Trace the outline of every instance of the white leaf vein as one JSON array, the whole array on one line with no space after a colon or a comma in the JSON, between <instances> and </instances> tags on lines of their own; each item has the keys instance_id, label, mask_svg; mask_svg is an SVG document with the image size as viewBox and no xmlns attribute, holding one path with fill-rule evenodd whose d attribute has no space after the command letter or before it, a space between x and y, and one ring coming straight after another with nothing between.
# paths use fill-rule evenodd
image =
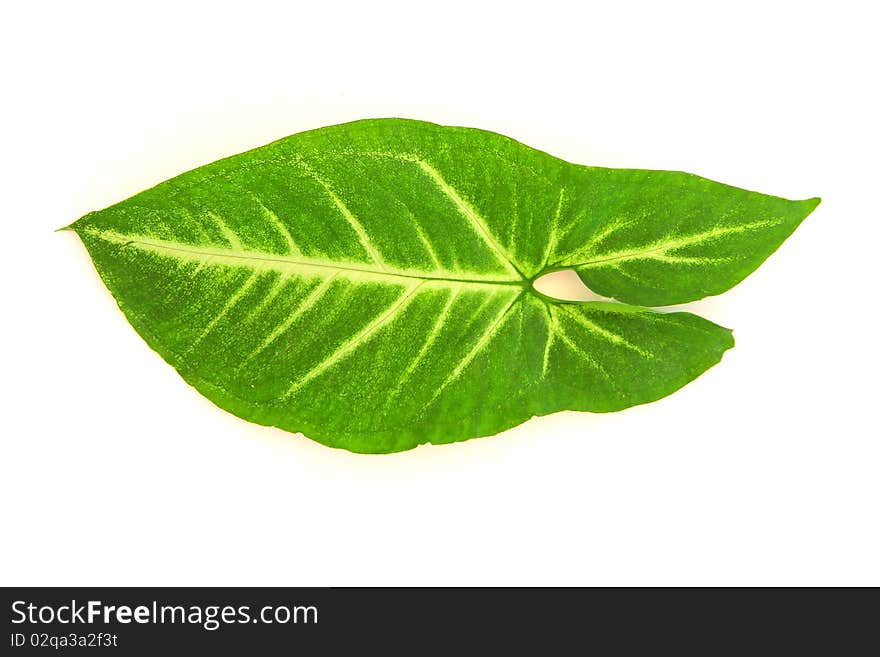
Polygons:
<instances>
[{"instance_id":1,"label":"white leaf vein","mask_svg":"<svg viewBox=\"0 0 880 657\"><path fill-rule=\"evenodd\" d=\"M344 202L335 192L329 182L309 165L306 161L299 157L294 160L303 170L307 175L319 184L355 232L361 244L376 265L384 269L386 266L383 258L361 223Z\"/></svg>"},{"instance_id":2,"label":"white leaf vein","mask_svg":"<svg viewBox=\"0 0 880 657\"><path fill-rule=\"evenodd\" d=\"M437 389L434 394L424 407L426 408L439 398L443 391L453 382L458 379L460 375L471 362L497 333L503 322L508 316L508 312L520 297L522 293L517 293L508 304L503 307L472 347L469 351Z\"/></svg>"},{"instance_id":3,"label":"white leaf vein","mask_svg":"<svg viewBox=\"0 0 880 657\"><path fill-rule=\"evenodd\" d=\"M686 256L670 254L669 252L685 247L704 243L728 235L774 227L781 224L782 220L764 220L733 226L722 226L698 233L676 238L661 240L642 246L603 254L595 259L574 263L569 262L571 266L583 268L611 266L611 263L625 261L651 259L669 263L706 263L730 261L732 257ZM590 257L574 255L570 257Z\"/></svg>"},{"instance_id":4,"label":"white leaf vein","mask_svg":"<svg viewBox=\"0 0 880 657\"><path fill-rule=\"evenodd\" d=\"M253 272L234 294L227 300L220 310L206 326L201 333L186 350L182 355L182 357L192 352L213 329L228 313L250 289L260 276L260 272Z\"/></svg>"},{"instance_id":5,"label":"white leaf vein","mask_svg":"<svg viewBox=\"0 0 880 657\"><path fill-rule=\"evenodd\" d=\"M655 354L631 342L624 337L603 327L597 323L587 318L575 311L570 311L568 304L561 307L566 311L566 315L575 322L580 325L588 331L599 335L604 339L616 345L624 347L646 358L656 358Z\"/></svg>"},{"instance_id":6,"label":"white leaf vein","mask_svg":"<svg viewBox=\"0 0 880 657\"><path fill-rule=\"evenodd\" d=\"M260 208L265 218L269 220L277 230L284 238L288 248L288 255L293 255L297 256L302 254L287 226L274 211L264 204L260 198L255 195L251 194L251 198L255 201Z\"/></svg>"},{"instance_id":7,"label":"white leaf vein","mask_svg":"<svg viewBox=\"0 0 880 657\"><path fill-rule=\"evenodd\" d=\"M140 236L130 236L111 231L86 230L86 233L110 242L141 249L161 255L169 255L181 259L189 258L198 261L210 260L212 264L241 266L243 261L247 261L252 268L264 271L294 271L301 274L305 271L329 273L337 272L351 278L431 280L446 283L452 286L463 284L494 286L523 286L523 281L510 279L500 280L485 275L467 272L470 278L446 276L447 272L428 272L416 270L391 269L379 270L369 264L315 258L287 256L250 250L201 246Z\"/></svg>"},{"instance_id":8,"label":"white leaf vein","mask_svg":"<svg viewBox=\"0 0 880 657\"><path fill-rule=\"evenodd\" d=\"M283 396L284 400L289 398L321 374L357 349L365 343L383 327L395 320L405 307L414 298L416 291L426 282L424 281L406 289L400 297L384 312L364 327L356 334L338 346L334 351L292 384Z\"/></svg>"},{"instance_id":9,"label":"white leaf vein","mask_svg":"<svg viewBox=\"0 0 880 657\"><path fill-rule=\"evenodd\" d=\"M274 328L264 339L261 344L248 355L242 362L238 369L241 369L255 358L272 344L296 322L302 315L313 307L324 294L333 282L336 276L335 274L327 278L319 285L311 291L307 297L298 305L296 309Z\"/></svg>"},{"instance_id":10,"label":"white leaf vein","mask_svg":"<svg viewBox=\"0 0 880 657\"><path fill-rule=\"evenodd\" d=\"M394 389L390 392L386 405L386 409L400 392L404 385L409 379L415 370L422 361L437 339L446 323L446 320L461 290L451 290L447 301L429 332L426 336L419 351L401 375Z\"/></svg>"}]
</instances>

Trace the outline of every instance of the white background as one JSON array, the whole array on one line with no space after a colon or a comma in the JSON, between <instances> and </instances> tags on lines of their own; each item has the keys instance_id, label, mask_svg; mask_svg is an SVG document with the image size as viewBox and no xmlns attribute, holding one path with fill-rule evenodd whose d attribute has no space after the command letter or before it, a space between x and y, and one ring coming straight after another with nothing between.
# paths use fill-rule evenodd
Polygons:
<instances>
[{"instance_id":1,"label":"white background","mask_svg":"<svg viewBox=\"0 0 880 657\"><path fill-rule=\"evenodd\" d=\"M880 448L877 429L878 47L869 2L624 3L551 2L310 3L102 3L80 2L5 4L0 18L2 79L2 417L0 583L8 585L673 584L880 584ZM610 415L563 413L529 422L500 436L387 456L363 456L326 448L305 438L246 423L214 407L186 384L131 329L102 285L76 235L51 231L185 170L299 131L358 118L398 116L492 129L577 163L685 170L743 187L792 198L822 196L825 202L760 270L728 293L687 307L735 331L737 345L714 369L666 400Z\"/></svg>"}]
</instances>

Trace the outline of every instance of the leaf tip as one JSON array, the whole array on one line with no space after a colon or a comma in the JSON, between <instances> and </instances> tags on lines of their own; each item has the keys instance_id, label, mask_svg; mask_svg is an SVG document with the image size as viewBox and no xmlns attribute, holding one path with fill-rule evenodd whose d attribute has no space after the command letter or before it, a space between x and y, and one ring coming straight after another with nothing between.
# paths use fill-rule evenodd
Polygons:
<instances>
[{"instance_id":1,"label":"leaf tip","mask_svg":"<svg viewBox=\"0 0 880 657\"><path fill-rule=\"evenodd\" d=\"M808 213L813 211L823 200L819 197L815 197L808 199L804 200L803 203L808 209Z\"/></svg>"},{"instance_id":2,"label":"leaf tip","mask_svg":"<svg viewBox=\"0 0 880 657\"><path fill-rule=\"evenodd\" d=\"M90 212L68 225L58 228L53 232L73 231L78 233L80 229L84 227L82 224L86 223L92 217L98 213L95 212Z\"/></svg>"},{"instance_id":3,"label":"leaf tip","mask_svg":"<svg viewBox=\"0 0 880 657\"><path fill-rule=\"evenodd\" d=\"M727 335L727 342L725 348L725 350L735 347L736 343L733 329L725 328Z\"/></svg>"}]
</instances>

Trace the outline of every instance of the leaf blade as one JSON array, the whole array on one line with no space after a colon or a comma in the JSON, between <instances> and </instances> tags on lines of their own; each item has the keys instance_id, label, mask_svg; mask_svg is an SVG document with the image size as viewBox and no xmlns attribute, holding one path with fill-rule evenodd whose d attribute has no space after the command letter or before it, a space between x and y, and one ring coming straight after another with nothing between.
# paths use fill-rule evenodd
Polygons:
<instances>
[{"instance_id":1,"label":"leaf blade","mask_svg":"<svg viewBox=\"0 0 880 657\"><path fill-rule=\"evenodd\" d=\"M590 181L592 193L601 197L582 198L581 203L599 219L596 226L582 226L572 242L563 246L556 262L556 266L574 269L588 287L601 295L627 303L649 306L664 306L690 302L726 291L747 277L778 248L819 204L818 198L795 201L739 189L686 173L632 170L590 169L580 173L584 181Z\"/></svg>"},{"instance_id":2,"label":"leaf blade","mask_svg":"<svg viewBox=\"0 0 880 657\"><path fill-rule=\"evenodd\" d=\"M607 245L615 224L590 204L608 170L571 165L494 133L400 120L370 120L303 133L184 174L73 224L105 283L134 327L188 382L221 407L251 421L303 433L325 444L360 452L382 453L494 434L532 417L566 409L607 412L662 398L713 366L733 344L729 331L692 315L659 313L626 305L556 303L532 290L532 277L598 245ZM663 258L703 257L690 255L683 233L674 247L664 247ZM602 267L587 261L571 263L592 281ZM645 296L599 278L599 285L624 297ZM620 249L603 253L622 260Z\"/></svg>"}]
</instances>

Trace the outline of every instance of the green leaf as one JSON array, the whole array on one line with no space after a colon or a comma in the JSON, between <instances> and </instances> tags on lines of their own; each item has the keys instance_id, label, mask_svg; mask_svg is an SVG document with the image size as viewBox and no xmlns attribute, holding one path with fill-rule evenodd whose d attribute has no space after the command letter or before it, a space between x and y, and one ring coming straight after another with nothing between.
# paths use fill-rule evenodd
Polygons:
<instances>
[{"instance_id":1,"label":"green leaf","mask_svg":"<svg viewBox=\"0 0 880 657\"><path fill-rule=\"evenodd\" d=\"M757 268L794 230L819 203L819 199L793 201L743 190L680 172L582 168L575 173L576 185L586 193L577 201L587 222L573 221L574 227L561 241L555 267L575 269L588 287L599 294L635 304L657 306L685 303L728 290Z\"/></svg>"},{"instance_id":2,"label":"green leaf","mask_svg":"<svg viewBox=\"0 0 880 657\"><path fill-rule=\"evenodd\" d=\"M362 121L310 131L188 172L73 224L122 311L144 339L190 383L219 406L251 421L302 433L325 444L359 452L390 452L498 433L529 418L562 410L613 411L665 397L716 363L733 343L730 331L689 313L664 313L614 302L569 303L545 297L531 286L545 272L572 267L596 293L639 305L668 305L720 292L739 282L778 246L819 201L790 201L729 187L684 173L606 169L569 164L495 133L396 119Z\"/></svg>"}]
</instances>

